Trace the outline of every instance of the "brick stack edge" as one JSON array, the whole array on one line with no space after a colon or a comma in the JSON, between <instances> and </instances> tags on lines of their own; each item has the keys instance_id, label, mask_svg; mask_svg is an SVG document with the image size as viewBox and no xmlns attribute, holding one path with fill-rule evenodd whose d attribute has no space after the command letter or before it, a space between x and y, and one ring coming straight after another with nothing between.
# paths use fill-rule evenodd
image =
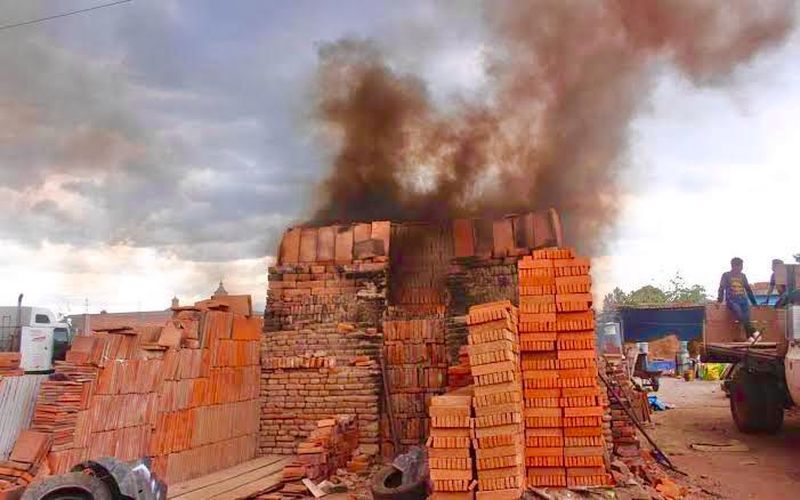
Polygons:
<instances>
[{"instance_id":1,"label":"brick stack edge","mask_svg":"<svg viewBox=\"0 0 800 500\"><path fill-rule=\"evenodd\" d=\"M521 377L519 363L519 348L517 328L518 319L517 310L508 300L472 306L469 311L469 360L474 383L475 437L474 442L478 483L477 499L516 499L520 497L525 486L523 416Z\"/></svg>"},{"instance_id":2,"label":"brick stack edge","mask_svg":"<svg viewBox=\"0 0 800 500\"><path fill-rule=\"evenodd\" d=\"M430 435L427 440L428 462L433 493L428 499L435 500L469 500L473 498L475 489L474 454L471 444L474 422L472 411L472 400L473 392L471 387L464 387L431 399L429 410L431 421Z\"/></svg>"},{"instance_id":3,"label":"brick stack edge","mask_svg":"<svg viewBox=\"0 0 800 500\"><path fill-rule=\"evenodd\" d=\"M126 460L148 456L152 458L154 471L169 484L236 464L255 457L259 409L258 397L260 318L226 311L228 306L218 304L182 309L163 327L127 328L76 337L65 361L56 363L57 379L44 380L35 406L31 429L53 436L48 458L49 469L53 474L62 473L82 460L111 456Z\"/></svg>"},{"instance_id":4,"label":"brick stack edge","mask_svg":"<svg viewBox=\"0 0 800 500\"><path fill-rule=\"evenodd\" d=\"M614 359L608 356L604 361L605 376L610 385L607 389L608 393L610 417L609 441L613 447L614 454L626 458L639 457L640 444L635 426L622 406L623 404L634 413L640 422L648 422L650 418L646 393L635 389L634 385L628 374L625 359ZM616 394L619 402L611 395Z\"/></svg>"},{"instance_id":5,"label":"brick stack edge","mask_svg":"<svg viewBox=\"0 0 800 500\"><path fill-rule=\"evenodd\" d=\"M591 309L591 282L588 259L575 258L571 249L545 249L533 251L532 257L526 257L519 261L520 311L520 339L525 392L526 456L528 482L529 486L594 486L608 484L607 453L603 427L604 402L597 378L594 319Z\"/></svg>"}]
</instances>

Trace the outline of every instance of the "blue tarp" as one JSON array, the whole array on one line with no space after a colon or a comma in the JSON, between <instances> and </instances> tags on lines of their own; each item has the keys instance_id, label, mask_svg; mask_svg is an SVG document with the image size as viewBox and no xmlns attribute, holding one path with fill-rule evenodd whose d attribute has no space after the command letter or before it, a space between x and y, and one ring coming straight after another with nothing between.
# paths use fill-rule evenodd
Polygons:
<instances>
[{"instance_id":1,"label":"blue tarp","mask_svg":"<svg viewBox=\"0 0 800 500\"><path fill-rule=\"evenodd\" d=\"M692 307L671 308L667 307L637 308L620 308L618 312L622 326L623 340L627 342L642 342L656 340L674 334L681 340L688 341L702 336L704 316L705 310L703 306Z\"/></svg>"}]
</instances>

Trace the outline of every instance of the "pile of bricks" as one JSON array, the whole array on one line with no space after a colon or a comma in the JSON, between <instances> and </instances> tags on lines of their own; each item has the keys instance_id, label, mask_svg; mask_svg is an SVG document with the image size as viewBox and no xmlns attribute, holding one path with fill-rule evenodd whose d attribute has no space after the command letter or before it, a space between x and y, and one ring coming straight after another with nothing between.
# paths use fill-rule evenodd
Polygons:
<instances>
[{"instance_id":1,"label":"pile of bricks","mask_svg":"<svg viewBox=\"0 0 800 500\"><path fill-rule=\"evenodd\" d=\"M19 494L34 480L40 472L47 473L46 458L52 444L52 436L46 433L26 430L19 435L8 461L0 462L0 498L19 498ZM45 470L40 471L43 466Z\"/></svg>"},{"instance_id":2,"label":"pile of bricks","mask_svg":"<svg viewBox=\"0 0 800 500\"><path fill-rule=\"evenodd\" d=\"M478 482L478 498L495 499L519 499L525 484L523 418L522 394L517 326L518 320L517 309L508 301L500 301L471 307L469 311L469 358L474 384L476 466Z\"/></svg>"},{"instance_id":3,"label":"pile of bricks","mask_svg":"<svg viewBox=\"0 0 800 500\"><path fill-rule=\"evenodd\" d=\"M20 354L16 352L0 352L0 377L14 376L18 376L24 373L19 367L20 363Z\"/></svg>"},{"instance_id":4,"label":"pile of bricks","mask_svg":"<svg viewBox=\"0 0 800 500\"><path fill-rule=\"evenodd\" d=\"M148 456L152 458L154 471L170 484L250 459L255 455L259 415L259 343L262 326L261 318L230 312L241 307L207 302L201 307L180 308L163 327L121 328L76 338L65 362L57 363L54 379L43 382L34 412L31 429L51 435L52 446L47 460L53 473L63 473L82 460L110 456L126 460ZM240 304L236 296L229 296L232 303Z\"/></svg>"},{"instance_id":5,"label":"pile of bricks","mask_svg":"<svg viewBox=\"0 0 800 500\"><path fill-rule=\"evenodd\" d=\"M472 402L472 387L465 387L431 399L429 410L431 421L430 435L427 441L428 459L431 480L434 494L429 498L435 500L467 500L473 498L476 485L474 469L474 460L471 448L471 438L473 433Z\"/></svg>"},{"instance_id":6,"label":"pile of bricks","mask_svg":"<svg viewBox=\"0 0 800 500\"><path fill-rule=\"evenodd\" d=\"M393 412L395 431L398 435L401 450L394 450L386 432L382 444L384 456L391 457L409 447L424 442L429 430L429 421L427 410L433 395L441 394L446 384L447 371L448 367L444 339L444 324L442 319L411 319L386 321L383 324L384 340L384 355L386 362L386 375ZM388 423L383 428L388 429Z\"/></svg>"},{"instance_id":7,"label":"pile of bricks","mask_svg":"<svg viewBox=\"0 0 800 500\"><path fill-rule=\"evenodd\" d=\"M318 421L316 427L304 441L298 444L295 459L283 467L283 480L284 484L282 494L291 494L295 492L306 492L306 487L300 484L303 479L308 479L316 483L331 476L336 470L347 466L358 446L358 429L352 414Z\"/></svg>"},{"instance_id":8,"label":"pile of bricks","mask_svg":"<svg viewBox=\"0 0 800 500\"><path fill-rule=\"evenodd\" d=\"M349 323L320 324L302 329L264 333L262 340L261 404L259 453L293 454L299 444L317 428L318 421L334 418L338 415L353 414L356 418L360 443L375 453L378 447L382 381L378 361L383 337L373 328L361 328Z\"/></svg>"},{"instance_id":9,"label":"pile of bricks","mask_svg":"<svg viewBox=\"0 0 800 500\"><path fill-rule=\"evenodd\" d=\"M648 422L650 418L650 411L646 393L636 389L626 369L625 360L606 356L604 360L605 377L609 384L607 388L611 420L609 425L614 454L624 457L638 457L640 444L635 426L625 410L623 404L641 422Z\"/></svg>"},{"instance_id":10,"label":"pile of bricks","mask_svg":"<svg viewBox=\"0 0 800 500\"><path fill-rule=\"evenodd\" d=\"M597 381L594 323L588 260L575 257L571 250L552 248L534 251L531 257L524 257L519 263L521 361L524 383L527 479L530 486L593 486L607 484L603 420L604 410Z\"/></svg>"},{"instance_id":11,"label":"pile of bricks","mask_svg":"<svg viewBox=\"0 0 800 500\"><path fill-rule=\"evenodd\" d=\"M447 378L449 391L462 387L466 387L472 385L474 381L472 377L471 368L469 361L469 355L468 346L464 345L459 350L457 361L457 364L448 367Z\"/></svg>"}]
</instances>

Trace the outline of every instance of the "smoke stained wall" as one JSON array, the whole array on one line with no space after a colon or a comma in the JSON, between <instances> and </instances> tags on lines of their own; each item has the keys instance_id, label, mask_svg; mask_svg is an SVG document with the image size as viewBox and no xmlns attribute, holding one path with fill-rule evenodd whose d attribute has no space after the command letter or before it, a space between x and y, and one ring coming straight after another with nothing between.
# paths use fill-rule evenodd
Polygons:
<instances>
[{"instance_id":1,"label":"smoke stained wall","mask_svg":"<svg viewBox=\"0 0 800 500\"><path fill-rule=\"evenodd\" d=\"M319 53L316 109L319 120L335 138L336 148L330 172L321 186L313 222L328 223L361 220L437 220L458 216L491 215L554 207L563 215L568 239L586 253L596 253L619 211L620 173L625 169L630 123L648 97L656 68L669 64L697 85L724 85L735 68L783 41L794 25L796 6L793 0L754 1L750 0L538 0L526 2L494 1L484 4L484 17L490 33L485 57L490 93L477 101L461 100L459 106L444 112L435 105L421 77L395 71L372 42L346 38L323 46Z\"/></svg>"}]
</instances>

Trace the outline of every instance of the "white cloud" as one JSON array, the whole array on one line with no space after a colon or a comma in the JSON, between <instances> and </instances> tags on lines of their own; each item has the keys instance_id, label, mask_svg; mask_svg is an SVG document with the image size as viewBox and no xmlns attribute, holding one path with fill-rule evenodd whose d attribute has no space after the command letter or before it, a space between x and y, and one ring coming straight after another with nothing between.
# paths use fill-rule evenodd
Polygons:
<instances>
[{"instance_id":1,"label":"white cloud","mask_svg":"<svg viewBox=\"0 0 800 500\"><path fill-rule=\"evenodd\" d=\"M45 243L36 249L10 241L1 241L0 250L0 304L14 304L18 293L25 293L25 304L49 307L64 314L84 312L84 300L88 300L90 313L105 309L109 311L158 310L167 308L173 295L177 295L182 303L190 303L208 297L216 288L218 280L223 280L229 293L251 293L255 309L263 309L266 292L267 267L272 260L268 258L243 259L224 262L195 262L164 254L153 249L106 245L80 248L68 245Z\"/></svg>"}]
</instances>

